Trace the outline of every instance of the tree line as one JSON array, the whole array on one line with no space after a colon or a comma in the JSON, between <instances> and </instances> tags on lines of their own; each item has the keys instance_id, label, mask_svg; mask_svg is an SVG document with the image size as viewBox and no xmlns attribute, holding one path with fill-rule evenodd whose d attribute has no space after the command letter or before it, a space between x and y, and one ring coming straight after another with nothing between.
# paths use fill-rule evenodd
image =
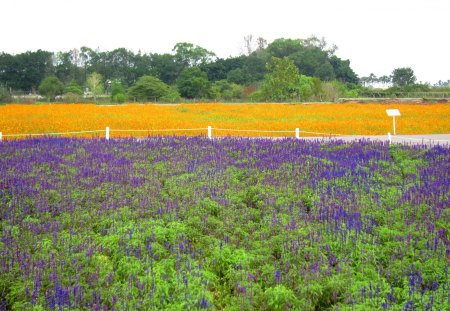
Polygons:
<instances>
[{"instance_id":1,"label":"tree line","mask_svg":"<svg viewBox=\"0 0 450 311\"><path fill-rule=\"evenodd\" d=\"M269 44L262 37L254 40L252 36L245 36L245 51L242 55L219 59L213 52L192 43L182 42L176 44L171 52L162 54L134 52L121 48L110 51L100 51L85 47L64 52L52 52L40 50L13 55L5 53L0 53L0 100L17 93L39 93L48 99L63 98L69 101L78 101L87 96L96 100L102 96L118 102L130 100L139 101L177 101L181 99L279 101L333 100L339 97L357 97L367 81L358 77L350 66L350 60L343 60L335 55L336 46L314 36L306 39L277 39Z\"/></svg>"}]
</instances>

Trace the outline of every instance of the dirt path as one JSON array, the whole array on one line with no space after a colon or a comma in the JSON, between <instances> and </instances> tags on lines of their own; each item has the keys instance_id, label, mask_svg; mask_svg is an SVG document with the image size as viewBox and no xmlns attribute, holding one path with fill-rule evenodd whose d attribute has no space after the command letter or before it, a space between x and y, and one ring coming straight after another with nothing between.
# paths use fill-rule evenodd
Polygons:
<instances>
[{"instance_id":1,"label":"dirt path","mask_svg":"<svg viewBox=\"0 0 450 311\"><path fill-rule=\"evenodd\" d=\"M392 143L416 144L433 145L437 145L450 146L450 134L433 134L427 135L392 135L391 137ZM301 137L302 139L311 140L334 140L353 141L362 140L383 141L388 142L388 135L382 135L378 136L345 136L323 137Z\"/></svg>"}]
</instances>

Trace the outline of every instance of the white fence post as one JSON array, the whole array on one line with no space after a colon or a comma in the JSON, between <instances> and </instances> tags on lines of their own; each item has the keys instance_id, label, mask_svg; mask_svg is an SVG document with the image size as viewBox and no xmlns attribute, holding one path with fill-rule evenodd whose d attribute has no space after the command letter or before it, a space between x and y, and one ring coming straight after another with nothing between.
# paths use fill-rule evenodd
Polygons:
<instances>
[{"instance_id":1,"label":"white fence post","mask_svg":"<svg viewBox=\"0 0 450 311\"><path fill-rule=\"evenodd\" d=\"M301 129L297 128L295 130L296 139L300 139L300 130Z\"/></svg>"},{"instance_id":2,"label":"white fence post","mask_svg":"<svg viewBox=\"0 0 450 311\"><path fill-rule=\"evenodd\" d=\"M110 127L106 127L106 136L105 134L106 140L109 140L110 136Z\"/></svg>"},{"instance_id":3,"label":"white fence post","mask_svg":"<svg viewBox=\"0 0 450 311\"><path fill-rule=\"evenodd\" d=\"M392 139L391 134L392 133L388 132L388 140L390 145L392 143Z\"/></svg>"},{"instance_id":4,"label":"white fence post","mask_svg":"<svg viewBox=\"0 0 450 311\"><path fill-rule=\"evenodd\" d=\"M212 126L208 126L208 138L211 139L212 139Z\"/></svg>"}]
</instances>

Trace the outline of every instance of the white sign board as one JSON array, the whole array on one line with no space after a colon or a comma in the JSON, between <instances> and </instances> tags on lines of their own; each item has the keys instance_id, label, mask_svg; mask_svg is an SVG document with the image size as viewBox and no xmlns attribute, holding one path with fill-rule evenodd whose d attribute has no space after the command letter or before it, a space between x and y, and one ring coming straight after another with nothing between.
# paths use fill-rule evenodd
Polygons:
<instances>
[{"instance_id":1,"label":"white sign board","mask_svg":"<svg viewBox=\"0 0 450 311\"><path fill-rule=\"evenodd\" d=\"M400 113L398 109L386 109L386 112L388 116L393 117L393 125L394 135L396 135L396 129L395 118L396 116L400 116Z\"/></svg>"},{"instance_id":2,"label":"white sign board","mask_svg":"<svg viewBox=\"0 0 450 311\"><path fill-rule=\"evenodd\" d=\"M399 116L400 116L400 113L398 109L387 109L386 111L387 115L392 117Z\"/></svg>"}]
</instances>

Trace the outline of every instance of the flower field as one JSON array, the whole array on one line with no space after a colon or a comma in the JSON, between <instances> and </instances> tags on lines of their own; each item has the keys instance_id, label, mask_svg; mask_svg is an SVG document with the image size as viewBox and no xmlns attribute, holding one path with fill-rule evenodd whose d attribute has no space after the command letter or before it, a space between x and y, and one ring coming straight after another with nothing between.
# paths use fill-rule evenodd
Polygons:
<instances>
[{"instance_id":1,"label":"flower field","mask_svg":"<svg viewBox=\"0 0 450 311\"><path fill-rule=\"evenodd\" d=\"M60 138L9 140L0 143L0 309L25 310L271 310L449 310L450 226L450 150L448 146L430 147L395 145L365 141L354 142L250 139L230 138L211 140L200 137L180 137L174 136L137 140L128 138L119 140ZM162 107L146 106L108 107L84 106L85 119L77 118L78 105L23 107L22 123L9 131L68 130L123 126L149 127L155 119L155 127L167 127L166 117L157 117L159 110L191 115L186 121L177 117L180 126L209 123L218 112L188 105L187 110L199 109L196 113L177 111L185 107ZM257 125L265 109L314 109L306 106L261 106L255 121L248 112L242 126ZM5 126L4 110L18 118L19 112L7 106L1 108L1 126ZM131 119L142 109L155 114L132 123ZM403 114L402 125L408 121L409 106L399 106ZM287 113L283 126L293 126L292 117ZM429 122L423 131L440 131ZM252 109L233 104L230 109ZM109 111L102 121L100 111ZM381 106L380 118L387 119ZM344 131L336 125L331 131ZM48 124L41 120L48 113ZM425 119L432 112L422 112ZM434 109L449 109L438 105Z\"/></svg>"},{"instance_id":2,"label":"flower field","mask_svg":"<svg viewBox=\"0 0 450 311\"><path fill-rule=\"evenodd\" d=\"M392 130L392 118L387 117L385 110L391 108L398 108L402 115L397 118L397 134L443 134L450 133L450 104L324 104L302 105L276 104L191 104L175 105L133 104L118 106L105 106L90 104L50 104L46 105L10 105L0 106L0 131L5 137L9 134L24 134L97 130L104 130L108 126L112 129L111 137L124 136L175 135L206 135L206 126L223 129L290 131L293 133L274 133L236 132L225 130L214 130L214 136L293 136L295 128L305 131L332 134L357 135L385 135ZM173 129L191 129L202 128L198 131L136 132L114 132L114 130L150 130ZM84 136L104 135L104 133L92 134L84 134Z\"/></svg>"}]
</instances>

